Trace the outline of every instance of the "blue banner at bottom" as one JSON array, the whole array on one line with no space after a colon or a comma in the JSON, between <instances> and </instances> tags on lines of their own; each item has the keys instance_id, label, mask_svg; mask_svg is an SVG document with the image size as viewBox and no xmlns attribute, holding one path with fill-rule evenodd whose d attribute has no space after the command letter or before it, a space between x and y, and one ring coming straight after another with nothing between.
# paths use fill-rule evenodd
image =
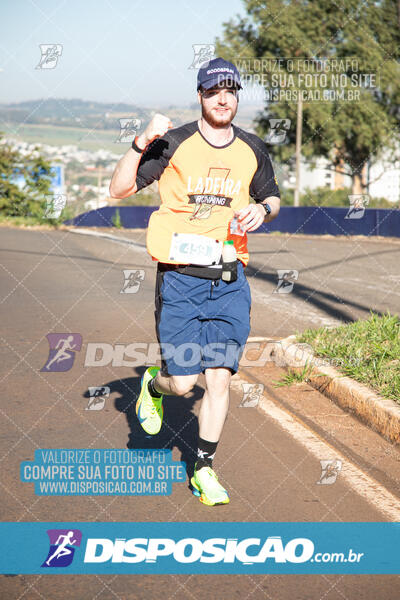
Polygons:
<instances>
[{"instance_id":1,"label":"blue banner at bottom","mask_svg":"<svg viewBox=\"0 0 400 600\"><path fill-rule=\"evenodd\" d=\"M0 555L0 574L161 574L199 573L208 574L400 574L399 562L400 532L399 523L270 523L262 522L240 523L236 522L224 523L197 522L189 523L82 522L56 523L7 522L0 524L3 551Z\"/></svg>"}]
</instances>

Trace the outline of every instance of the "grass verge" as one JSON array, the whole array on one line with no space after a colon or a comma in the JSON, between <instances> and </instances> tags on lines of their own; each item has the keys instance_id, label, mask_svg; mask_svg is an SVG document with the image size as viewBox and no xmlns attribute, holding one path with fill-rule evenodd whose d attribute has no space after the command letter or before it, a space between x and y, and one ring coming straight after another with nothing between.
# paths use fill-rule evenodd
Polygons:
<instances>
[{"instance_id":1,"label":"grass verge","mask_svg":"<svg viewBox=\"0 0 400 600\"><path fill-rule=\"evenodd\" d=\"M306 363L302 370L295 370L289 367L287 372L284 377L280 380L274 382L274 387L278 387L289 386L298 383L304 382L308 382L310 376L314 369L313 364ZM313 374L316 376L321 376L317 375Z\"/></svg>"},{"instance_id":2,"label":"grass verge","mask_svg":"<svg viewBox=\"0 0 400 600\"><path fill-rule=\"evenodd\" d=\"M308 329L301 334L297 333L297 342L310 344L314 351L314 356L329 359L339 371L357 381L368 386L380 395L393 400L400 404L400 320L398 315L392 315L388 312L382 316L372 312L367 320L361 320L334 328Z\"/></svg>"}]
</instances>

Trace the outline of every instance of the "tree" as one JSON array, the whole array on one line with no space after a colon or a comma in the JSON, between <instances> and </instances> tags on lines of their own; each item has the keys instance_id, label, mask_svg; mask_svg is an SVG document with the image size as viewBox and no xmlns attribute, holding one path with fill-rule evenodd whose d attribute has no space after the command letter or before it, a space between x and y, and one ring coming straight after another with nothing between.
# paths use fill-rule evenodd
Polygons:
<instances>
[{"instance_id":1,"label":"tree","mask_svg":"<svg viewBox=\"0 0 400 600\"><path fill-rule=\"evenodd\" d=\"M0 131L0 213L5 216L19 216L41 218L45 215L46 197L50 192L51 174L51 164L35 151L25 157L3 140L4 134ZM20 182L19 186L16 181Z\"/></svg>"},{"instance_id":2,"label":"tree","mask_svg":"<svg viewBox=\"0 0 400 600\"><path fill-rule=\"evenodd\" d=\"M395 155L399 141L400 107L400 30L398 26L398 3L394 0L373 1L367 0L361 4L356 0L315 0L311 3L307 0L245 0L246 17L236 17L223 25L223 37L216 40L216 50L219 55L238 64L246 58L280 60L279 69L283 76L291 74L289 58L300 58L319 61L354 57L357 61L356 69L346 69L344 89L351 89L351 76L355 72L358 77L371 73L376 75L377 86L370 86L371 80L358 87L361 96L356 102L338 98L333 100L316 102L303 101L303 132L302 155L309 159L321 156L331 159L333 170L350 174L353 181L353 193L364 192L367 186L366 165L380 158L385 151ZM256 121L258 134L262 136L269 130L269 118L288 118L292 124L286 136L287 144L270 147L276 158L289 164L293 163L297 101L286 100L266 103L264 111ZM297 78L295 89L300 90L301 86ZM254 81L254 72L249 72L250 79ZM343 171L345 164L349 170Z\"/></svg>"}]
</instances>

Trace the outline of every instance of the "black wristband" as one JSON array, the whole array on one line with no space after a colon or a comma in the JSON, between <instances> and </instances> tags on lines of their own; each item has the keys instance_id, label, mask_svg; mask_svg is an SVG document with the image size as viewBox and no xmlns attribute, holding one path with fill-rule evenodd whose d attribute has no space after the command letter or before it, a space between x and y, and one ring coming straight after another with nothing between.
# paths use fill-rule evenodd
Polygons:
<instances>
[{"instance_id":1,"label":"black wristband","mask_svg":"<svg viewBox=\"0 0 400 600\"><path fill-rule=\"evenodd\" d=\"M132 143L132 149L141 154L145 151L146 148L142 149L137 146L136 141L136 137L135 137Z\"/></svg>"},{"instance_id":2,"label":"black wristband","mask_svg":"<svg viewBox=\"0 0 400 600\"><path fill-rule=\"evenodd\" d=\"M270 215L272 211L270 205L267 203L261 203L264 209L265 209L266 215Z\"/></svg>"}]
</instances>

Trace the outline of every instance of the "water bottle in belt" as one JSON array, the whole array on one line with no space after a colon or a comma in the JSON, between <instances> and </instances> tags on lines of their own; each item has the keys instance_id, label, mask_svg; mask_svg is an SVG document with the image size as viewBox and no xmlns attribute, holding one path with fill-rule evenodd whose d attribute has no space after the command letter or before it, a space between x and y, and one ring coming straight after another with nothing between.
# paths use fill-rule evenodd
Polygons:
<instances>
[{"instance_id":1,"label":"water bottle in belt","mask_svg":"<svg viewBox=\"0 0 400 600\"><path fill-rule=\"evenodd\" d=\"M232 282L236 281L237 277L237 259L236 250L233 241L229 240L224 242L223 246L222 255L222 279L227 282Z\"/></svg>"}]
</instances>

